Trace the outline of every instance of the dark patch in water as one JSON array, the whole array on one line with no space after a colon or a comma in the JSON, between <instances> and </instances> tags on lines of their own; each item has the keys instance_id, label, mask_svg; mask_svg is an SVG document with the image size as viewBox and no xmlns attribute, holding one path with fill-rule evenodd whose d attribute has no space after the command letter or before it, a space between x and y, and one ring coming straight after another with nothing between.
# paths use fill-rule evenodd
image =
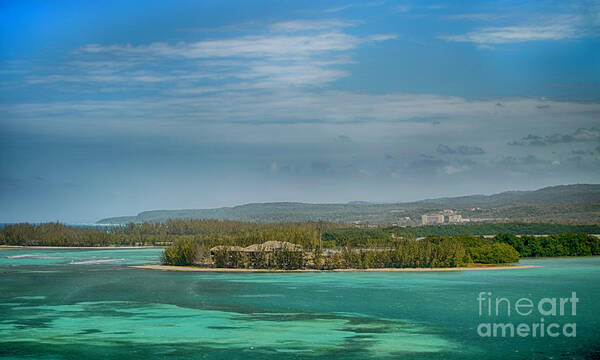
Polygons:
<instances>
[{"instance_id":1,"label":"dark patch in water","mask_svg":"<svg viewBox=\"0 0 600 360\"><path fill-rule=\"evenodd\" d=\"M386 333L391 332L395 329L391 328L383 327L379 327L377 328L348 328L344 329L344 331L348 331L356 333Z\"/></svg>"},{"instance_id":2,"label":"dark patch in water","mask_svg":"<svg viewBox=\"0 0 600 360\"><path fill-rule=\"evenodd\" d=\"M239 329L248 328L246 327L225 326L207 326L207 328L212 329L222 330L235 329Z\"/></svg>"}]
</instances>

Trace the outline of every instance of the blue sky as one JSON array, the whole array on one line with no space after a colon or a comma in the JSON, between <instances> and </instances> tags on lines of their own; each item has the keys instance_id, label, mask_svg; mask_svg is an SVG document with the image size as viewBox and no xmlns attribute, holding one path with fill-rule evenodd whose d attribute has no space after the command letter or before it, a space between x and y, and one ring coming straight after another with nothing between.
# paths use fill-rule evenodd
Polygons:
<instances>
[{"instance_id":1,"label":"blue sky","mask_svg":"<svg viewBox=\"0 0 600 360\"><path fill-rule=\"evenodd\" d=\"M153 209L202 208L271 201L340 202L355 200L395 201L541 187L556 184L600 182L600 1L467 1L463 2L425 1L143 1L59 1L2 1L0 7L0 175L0 222L58 220L78 223Z\"/></svg>"}]
</instances>

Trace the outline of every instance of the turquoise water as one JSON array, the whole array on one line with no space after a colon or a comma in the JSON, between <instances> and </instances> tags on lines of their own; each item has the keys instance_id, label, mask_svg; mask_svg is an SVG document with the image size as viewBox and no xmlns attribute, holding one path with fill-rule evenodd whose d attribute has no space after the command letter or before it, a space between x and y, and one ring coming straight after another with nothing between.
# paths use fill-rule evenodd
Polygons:
<instances>
[{"instance_id":1,"label":"turquoise water","mask_svg":"<svg viewBox=\"0 0 600 360\"><path fill-rule=\"evenodd\" d=\"M101 250L79 249L42 249L38 250L34 249L22 249L0 250L0 266L47 265L98 265L103 264L126 265L152 264L159 263L159 257L163 250L154 248L147 248L145 249L117 249Z\"/></svg>"},{"instance_id":2,"label":"turquoise water","mask_svg":"<svg viewBox=\"0 0 600 360\"><path fill-rule=\"evenodd\" d=\"M600 258L525 259L520 262L541 266L536 269L431 273L188 273L132 269L130 264L158 263L159 249L111 250L18 250L0 250L0 357L8 359L80 359L84 358L127 359L167 358L238 359L290 358L331 359L445 359L598 358L600 354L600 305ZM576 316L545 316L545 323L576 323L576 337L479 337L476 326L482 322L539 323L541 315L521 316L516 315L480 316L477 295L482 291L514 301L525 296L535 301L543 297L569 297L574 290L579 298Z\"/></svg>"}]
</instances>

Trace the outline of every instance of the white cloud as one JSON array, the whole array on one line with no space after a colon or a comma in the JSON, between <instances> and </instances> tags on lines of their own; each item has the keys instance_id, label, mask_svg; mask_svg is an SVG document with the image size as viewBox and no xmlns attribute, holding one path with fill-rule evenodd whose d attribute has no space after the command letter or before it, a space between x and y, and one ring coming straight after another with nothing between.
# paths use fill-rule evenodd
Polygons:
<instances>
[{"instance_id":1,"label":"white cloud","mask_svg":"<svg viewBox=\"0 0 600 360\"><path fill-rule=\"evenodd\" d=\"M50 75L31 78L25 81L30 84L67 83L96 83L113 84L121 86L125 83L129 84L134 83L151 83L168 82L190 80L195 80L217 78L214 74L204 73L188 73L182 74L151 72L134 71L132 72L96 73L71 74L67 75Z\"/></svg>"},{"instance_id":2,"label":"white cloud","mask_svg":"<svg viewBox=\"0 0 600 360\"><path fill-rule=\"evenodd\" d=\"M574 27L564 24L555 24L557 25L533 26L515 26L482 28L475 31L460 35L455 35L441 36L440 38L450 41L461 42L471 42L479 44L495 44L512 43L536 41L553 40L559 40L573 38L581 36Z\"/></svg>"},{"instance_id":3,"label":"white cloud","mask_svg":"<svg viewBox=\"0 0 600 360\"><path fill-rule=\"evenodd\" d=\"M324 10L325 12L332 13L338 12L354 8L374 7L383 5L386 2L382 1L375 1L371 2L364 2L360 3L348 4L331 8Z\"/></svg>"},{"instance_id":4,"label":"white cloud","mask_svg":"<svg viewBox=\"0 0 600 360\"><path fill-rule=\"evenodd\" d=\"M289 86L320 87L351 74L346 70L337 67L354 62L348 52L366 43L386 41L396 38L396 34L381 34L359 37L341 32L342 28L358 24L358 22L333 19L299 20L274 23L266 35L237 37L193 42L165 43L154 43L137 45L125 44L91 44L82 47L75 52L75 59L66 66L57 66L51 74L41 74L27 77L26 83L31 85L40 84L75 84L100 83L106 91L113 87L122 91L123 87L138 88L154 83L164 83L170 92L203 93L208 86L201 81L221 81L220 86L211 84L208 88L220 87L222 91L252 89L279 88ZM73 91L73 89L63 86L55 87L61 91ZM201 88L197 92L194 87Z\"/></svg>"},{"instance_id":5,"label":"white cloud","mask_svg":"<svg viewBox=\"0 0 600 360\"><path fill-rule=\"evenodd\" d=\"M317 19L313 20L295 20L276 23L270 26L270 30L278 32L293 32L310 31L323 30L338 29L346 27L350 27L358 25L359 21L353 21L334 19Z\"/></svg>"},{"instance_id":6,"label":"white cloud","mask_svg":"<svg viewBox=\"0 0 600 360\"><path fill-rule=\"evenodd\" d=\"M249 78L257 80L252 87L259 88L283 86L293 86L310 85L315 86L330 83L342 77L348 76L349 72L341 70L329 68L325 68L311 64L282 65L278 64L265 63L255 65L250 68L246 76Z\"/></svg>"},{"instance_id":7,"label":"white cloud","mask_svg":"<svg viewBox=\"0 0 600 360\"><path fill-rule=\"evenodd\" d=\"M397 38L396 34L377 34L362 38L339 32L327 32L311 35L284 35L250 36L229 39L211 40L187 43L183 42L175 44L159 43L154 43L147 45L110 45L90 44L79 49L79 53L96 54L109 54L113 56L164 57L178 57L194 59L211 58L229 58L233 57L252 58L290 58L314 55L326 52L340 52L356 48L362 43L372 41L381 41Z\"/></svg>"},{"instance_id":8,"label":"white cloud","mask_svg":"<svg viewBox=\"0 0 600 360\"><path fill-rule=\"evenodd\" d=\"M463 14L459 14L447 15L443 17L444 19L453 20L469 20L484 21L488 21L497 19L500 15L499 14L489 13L465 13Z\"/></svg>"},{"instance_id":9,"label":"white cloud","mask_svg":"<svg viewBox=\"0 0 600 360\"><path fill-rule=\"evenodd\" d=\"M275 57L283 58L290 57L304 56L334 51L343 51L355 48L363 41L354 36L338 32L329 32L309 36L305 35L250 36L231 39L212 40L188 43L169 44L163 43L154 43L147 45L107 45L93 44L82 47L80 52L95 54L111 54L117 56L167 57L202 58L220 58L237 57L252 58Z\"/></svg>"},{"instance_id":10,"label":"white cloud","mask_svg":"<svg viewBox=\"0 0 600 360\"><path fill-rule=\"evenodd\" d=\"M434 4L426 6L426 8L432 10L436 10L445 9L447 6L444 4Z\"/></svg>"},{"instance_id":11,"label":"white cloud","mask_svg":"<svg viewBox=\"0 0 600 360\"><path fill-rule=\"evenodd\" d=\"M371 41L384 41L396 39L398 38L398 35L396 34L379 34L375 35L369 36L366 38L366 40Z\"/></svg>"},{"instance_id":12,"label":"white cloud","mask_svg":"<svg viewBox=\"0 0 600 360\"><path fill-rule=\"evenodd\" d=\"M597 35L597 27L590 22L590 17L581 15L556 15L554 16L543 16L535 18L532 23L524 23L516 25L482 27L468 33L455 35L443 35L438 38L456 42L469 42L482 45L514 43L530 42L535 41L547 41L571 39ZM496 20L501 17L495 15L493 16L486 14L465 14L457 15L459 19L465 19Z\"/></svg>"}]
</instances>

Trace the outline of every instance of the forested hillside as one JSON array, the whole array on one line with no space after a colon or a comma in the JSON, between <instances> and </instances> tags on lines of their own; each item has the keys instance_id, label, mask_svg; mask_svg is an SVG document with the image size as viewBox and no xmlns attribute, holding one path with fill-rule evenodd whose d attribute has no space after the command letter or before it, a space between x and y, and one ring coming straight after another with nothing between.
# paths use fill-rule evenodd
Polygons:
<instances>
[{"instance_id":1,"label":"forested hillside","mask_svg":"<svg viewBox=\"0 0 600 360\"><path fill-rule=\"evenodd\" d=\"M536 191L515 191L486 196L482 195L435 199L406 203L382 203L352 202L345 204L317 204L282 202L278 203L260 203L211 209L166 210L146 211L134 216L106 218L97 222L103 224L118 224L150 222L163 222L169 219L212 219L266 222L297 222L310 221L355 222L375 224L392 224L401 221L408 225L419 225L421 215L446 209L452 209L465 218L478 222L531 222L585 224L600 224L600 185L565 185L544 188Z\"/></svg>"}]
</instances>

